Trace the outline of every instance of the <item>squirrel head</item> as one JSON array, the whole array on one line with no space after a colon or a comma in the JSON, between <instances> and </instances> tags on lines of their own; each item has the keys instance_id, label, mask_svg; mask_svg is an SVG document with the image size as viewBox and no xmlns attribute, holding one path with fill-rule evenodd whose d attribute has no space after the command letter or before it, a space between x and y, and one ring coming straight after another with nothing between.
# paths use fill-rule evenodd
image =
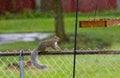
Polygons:
<instances>
[{"instance_id":1,"label":"squirrel head","mask_svg":"<svg viewBox=\"0 0 120 78\"><path fill-rule=\"evenodd\" d=\"M61 39L57 36L55 36L53 37L56 42L59 42L60 40Z\"/></svg>"}]
</instances>

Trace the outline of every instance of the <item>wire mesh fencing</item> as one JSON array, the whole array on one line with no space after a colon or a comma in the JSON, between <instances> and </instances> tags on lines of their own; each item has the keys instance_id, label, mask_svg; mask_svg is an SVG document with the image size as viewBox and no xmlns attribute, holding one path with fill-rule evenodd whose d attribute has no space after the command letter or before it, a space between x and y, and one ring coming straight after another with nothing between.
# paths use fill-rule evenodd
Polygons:
<instances>
[{"instance_id":1,"label":"wire mesh fencing","mask_svg":"<svg viewBox=\"0 0 120 78\"><path fill-rule=\"evenodd\" d=\"M94 51L93 52L96 54L91 54L92 51L90 51L88 52L90 53L84 53L88 51L83 51L84 52L83 55L81 51L81 53L77 52L76 61L76 78L119 78L120 76L120 56L118 51L114 53L115 52L103 53L99 53L99 54ZM66 53L68 52L60 53L59 52L57 53L50 54L48 53L39 55L39 59L40 63L45 64L49 67L48 68L44 70L39 70L35 68L35 67L30 64L26 65L24 68L24 70L25 78L72 78L73 72L73 53ZM19 60L19 56L15 54L11 55L9 54L5 56L5 55L3 56L1 52L0 61L0 78L20 78ZM26 62L30 59L30 55L29 54L27 55L28 54L24 55L24 65L28 63ZM108 52L107 50L106 52Z\"/></svg>"}]
</instances>

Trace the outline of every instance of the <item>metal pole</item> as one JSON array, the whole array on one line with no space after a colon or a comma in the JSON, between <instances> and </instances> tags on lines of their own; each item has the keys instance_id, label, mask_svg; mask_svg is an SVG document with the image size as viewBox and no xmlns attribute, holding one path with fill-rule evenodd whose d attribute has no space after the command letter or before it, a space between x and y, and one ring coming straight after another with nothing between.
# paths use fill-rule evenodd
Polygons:
<instances>
[{"instance_id":1,"label":"metal pole","mask_svg":"<svg viewBox=\"0 0 120 78\"><path fill-rule=\"evenodd\" d=\"M77 73L75 73L76 69L75 71L76 67L76 47L77 43L76 45L77 37L77 31L78 19L78 0L76 0L76 16L75 27L74 40L74 54L73 67L73 78L75 78L75 74Z\"/></svg>"},{"instance_id":2,"label":"metal pole","mask_svg":"<svg viewBox=\"0 0 120 78\"><path fill-rule=\"evenodd\" d=\"M20 69L20 78L24 78L24 61L23 50L21 50L20 53L19 59L20 63L19 61Z\"/></svg>"}]
</instances>

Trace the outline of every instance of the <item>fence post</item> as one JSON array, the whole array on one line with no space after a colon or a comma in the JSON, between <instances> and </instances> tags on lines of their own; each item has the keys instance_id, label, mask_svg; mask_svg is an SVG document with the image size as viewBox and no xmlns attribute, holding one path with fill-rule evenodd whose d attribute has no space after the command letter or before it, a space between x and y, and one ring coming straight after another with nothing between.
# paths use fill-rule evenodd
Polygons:
<instances>
[{"instance_id":1,"label":"fence post","mask_svg":"<svg viewBox=\"0 0 120 78\"><path fill-rule=\"evenodd\" d=\"M19 59L20 71L20 78L24 78L24 61L23 50L21 50L20 53Z\"/></svg>"}]
</instances>

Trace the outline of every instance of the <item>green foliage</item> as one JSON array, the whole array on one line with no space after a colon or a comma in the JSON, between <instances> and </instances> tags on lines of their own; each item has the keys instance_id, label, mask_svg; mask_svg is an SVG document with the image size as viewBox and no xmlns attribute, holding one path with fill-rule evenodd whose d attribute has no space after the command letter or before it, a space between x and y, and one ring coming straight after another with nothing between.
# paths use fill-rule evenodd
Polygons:
<instances>
[{"instance_id":1,"label":"green foliage","mask_svg":"<svg viewBox=\"0 0 120 78\"><path fill-rule=\"evenodd\" d=\"M45 12L43 13L35 12L29 9L24 9L26 10L22 13L18 13L12 14L14 13L6 12L3 16L1 13L0 18L0 20L7 19L27 19L30 18L32 19L35 18L33 19L38 18L50 18L54 16L52 12L47 13Z\"/></svg>"},{"instance_id":2,"label":"green foliage","mask_svg":"<svg viewBox=\"0 0 120 78\"><path fill-rule=\"evenodd\" d=\"M49 12L37 12L33 10L29 9L25 8L27 9L24 9L24 11L20 13L14 13L6 12L4 15L0 14L0 20L7 19L27 19L32 18L30 19L37 18L53 18L54 16L54 12L53 11ZM112 10L108 11L110 10L105 10L103 11L97 11L96 16L95 13L96 12L84 13L79 12L79 16L82 20L88 18L86 19L91 18L100 18L98 17L104 18L108 17L109 18L117 17L118 19L120 11ZM75 20L75 13L64 13L64 16L68 18L71 17L69 18L74 17Z\"/></svg>"}]
</instances>

